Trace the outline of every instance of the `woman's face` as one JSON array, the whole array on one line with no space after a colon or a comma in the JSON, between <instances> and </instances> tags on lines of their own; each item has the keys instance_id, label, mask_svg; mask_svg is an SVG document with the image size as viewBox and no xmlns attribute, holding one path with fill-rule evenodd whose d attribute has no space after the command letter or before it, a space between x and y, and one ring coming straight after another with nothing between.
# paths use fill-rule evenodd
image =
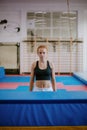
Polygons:
<instances>
[{"instance_id":1,"label":"woman's face","mask_svg":"<svg viewBox=\"0 0 87 130\"><path fill-rule=\"evenodd\" d=\"M39 58L43 59L46 58L47 58L47 49L43 48L39 48L38 53Z\"/></svg>"}]
</instances>

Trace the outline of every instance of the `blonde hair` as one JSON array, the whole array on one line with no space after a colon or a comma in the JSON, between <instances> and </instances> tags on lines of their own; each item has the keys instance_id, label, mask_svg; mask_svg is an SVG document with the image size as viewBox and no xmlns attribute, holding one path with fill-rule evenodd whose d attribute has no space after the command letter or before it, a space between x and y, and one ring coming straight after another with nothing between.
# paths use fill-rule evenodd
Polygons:
<instances>
[{"instance_id":1,"label":"blonde hair","mask_svg":"<svg viewBox=\"0 0 87 130\"><path fill-rule=\"evenodd\" d=\"M37 52L38 54L39 49L42 48L47 50L48 52L48 49L46 45L40 45L39 47L38 45Z\"/></svg>"}]
</instances>

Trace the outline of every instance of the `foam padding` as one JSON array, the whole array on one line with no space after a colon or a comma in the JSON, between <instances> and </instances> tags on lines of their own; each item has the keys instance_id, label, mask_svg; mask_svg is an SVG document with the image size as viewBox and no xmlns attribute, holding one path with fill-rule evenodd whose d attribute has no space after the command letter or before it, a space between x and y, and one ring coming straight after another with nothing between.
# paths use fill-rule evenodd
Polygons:
<instances>
[{"instance_id":1,"label":"foam padding","mask_svg":"<svg viewBox=\"0 0 87 130\"><path fill-rule=\"evenodd\" d=\"M29 91L29 86L19 86L15 89L18 91Z\"/></svg>"},{"instance_id":2,"label":"foam padding","mask_svg":"<svg viewBox=\"0 0 87 130\"><path fill-rule=\"evenodd\" d=\"M4 78L0 79L0 83L6 83L11 82L9 83L18 82L29 82L30 80L30 76L4 76Z\"/></svg>"},{"instance_id":3,"label":"foam padding","mask_svg":"<svg viewBox=\"0 0 87 130\"><path fill-rule=\"evenodd\" d=\"M0 67L0 78L3 78L5 76L5 72L4 67Z\"/></svg>"}]
</instances>

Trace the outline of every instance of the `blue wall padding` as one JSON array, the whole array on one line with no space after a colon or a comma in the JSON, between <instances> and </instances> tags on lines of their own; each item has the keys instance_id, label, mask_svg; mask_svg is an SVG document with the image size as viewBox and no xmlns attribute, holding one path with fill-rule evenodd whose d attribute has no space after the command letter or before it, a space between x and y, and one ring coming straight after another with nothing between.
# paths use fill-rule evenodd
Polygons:
<instances>
[{"instance_id":1,"label":"blue wall padding","mask_svg":"<svg viewBox=\"0 0 87 130\"><path fill-rule=\"evenodd\" d=\"M0 78L3 78L5 75L5 71L4 67L0 67Z\"/></svg>"}]
</instances>

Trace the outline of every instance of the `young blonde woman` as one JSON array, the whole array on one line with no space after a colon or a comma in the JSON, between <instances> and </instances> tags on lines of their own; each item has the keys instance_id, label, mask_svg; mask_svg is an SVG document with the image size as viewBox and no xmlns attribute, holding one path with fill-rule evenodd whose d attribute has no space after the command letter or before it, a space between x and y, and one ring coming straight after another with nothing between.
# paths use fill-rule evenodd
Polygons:
<instances>
[{"instance_id":1,"label":"young blonde woman","mask_svg":"<svg viewBox=\"0 0 87 130\"><path fill-rule=\"evenodd\" d=\"M31 72L30 87L30 91L56 91L56 86L55 77L55 73L53 63L52 63L47 60L48 50L47 46L43 45L40 45L37 49L37 54L39 58L39 60L33 63L31 68Z\"/></svg>"}]
</instances>

